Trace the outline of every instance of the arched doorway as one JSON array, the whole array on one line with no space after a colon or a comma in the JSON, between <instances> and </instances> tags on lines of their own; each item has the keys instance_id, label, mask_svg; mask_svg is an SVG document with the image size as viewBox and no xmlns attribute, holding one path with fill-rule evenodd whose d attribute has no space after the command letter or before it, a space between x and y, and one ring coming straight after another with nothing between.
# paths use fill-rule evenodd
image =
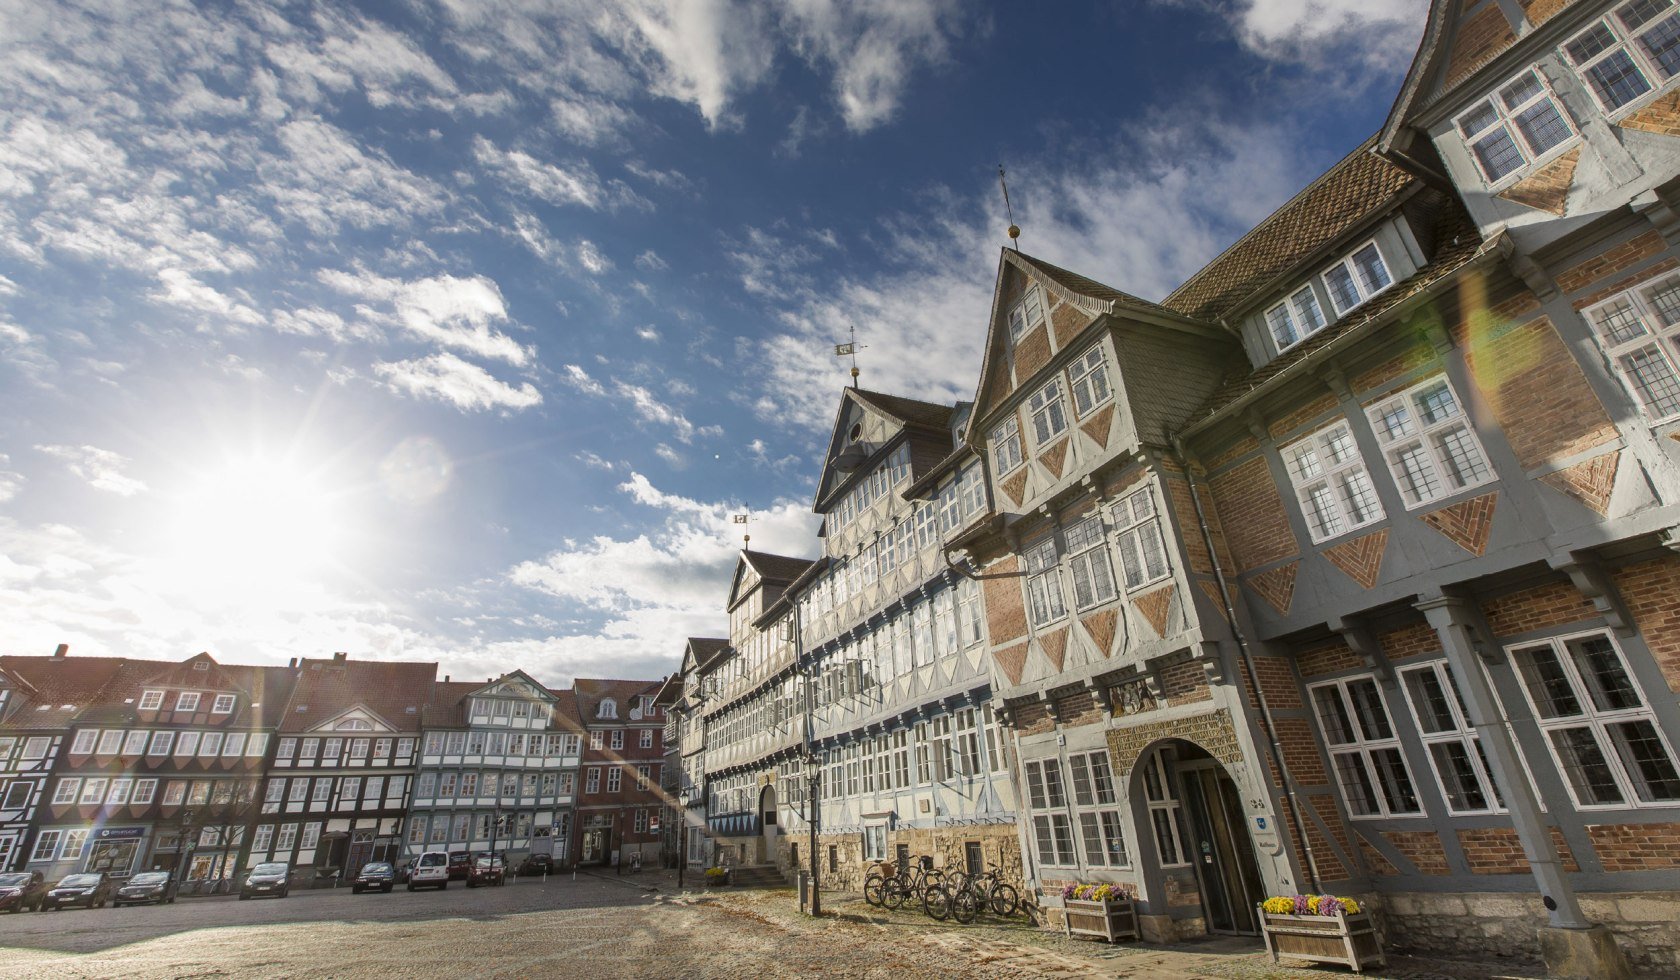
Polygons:
<instances>
[{"instance_id":1,"label":"arched doorway","mask_svg":"<svg viewBox=\"0 0 1680 980\"><path fill-rule=\"evenodd\" d=\"M774 863L776 858L776 847L779 830L777 822L777 795L774 784L764 785L759 802L759 813L761 830L760 859L759 863Z\"/></svg>"},{"instance_id":2,"label":"arched doorway","mask_svg":"<svg viewBox=\"0 0 1680 980\"><path fill-rule=\"evenodd\" d=\"M1264 887L1238 788L1222 764L1205 750L1187 740L1168 739L1143 752L1135 768L1133 796L1145 813L1138 825L1152 833L1159 895L1167 896L1167 904L1193 887L1198 896L1182 905L1199 904L1207 933L1259 935L1255 905L1264 898ZM1179 911L1174 916L1194 915L1193 911Z\"/></svg>"}]
</instances>

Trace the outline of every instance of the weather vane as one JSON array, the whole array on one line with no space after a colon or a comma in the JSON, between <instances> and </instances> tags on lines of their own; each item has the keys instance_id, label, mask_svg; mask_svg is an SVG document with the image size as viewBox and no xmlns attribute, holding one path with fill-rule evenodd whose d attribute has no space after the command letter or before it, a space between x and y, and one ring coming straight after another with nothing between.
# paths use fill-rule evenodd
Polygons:
<instances>
[{"instance_id":1,"label":"weather vane","mask_svg":"<svg viewBox=\"0 0 1680 980\"><path fill-rule=\"evenodd\" d=\"M1021 229L1014 222L1007 186L1005 169L1000 162L998 169L999 177L1006 208L1006 212L1010 222L1007 233L1017 251L1019 251L1018 241Z\"/></svg>"},{"instance_id":2,"label":"weather vane","mask_svg":"<svg viewBox=\"0 0 1680 980\"><path fill-rule=\"evenodd\" d=\"M749 527L751 518L749 513L736 514L732 516L732 523ZM750 533L743 533L743 549L746 550L750 545Z\"/></svg>"},{"instance_id":3,"label":"weather vane","mask_svg":"<svg viewBox=\"0 0 1680 980\"><path fill-rule=\"evenodd\" d=\"M835 345L834 354L838 357L850 356L852 361L850 372L854 388L858 388L859 369L857 365L857 350L867 349L866 345L857 344L855 334L855 324L848 324L850 338L849 342Z\"/></svg>"}]
</instances>

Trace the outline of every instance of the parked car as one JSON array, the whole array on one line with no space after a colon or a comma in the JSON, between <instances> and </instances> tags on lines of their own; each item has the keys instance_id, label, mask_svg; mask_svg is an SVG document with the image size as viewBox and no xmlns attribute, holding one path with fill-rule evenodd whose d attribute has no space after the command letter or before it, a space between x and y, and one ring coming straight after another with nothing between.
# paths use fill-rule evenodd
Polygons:
<instances>
[{"instance_id":1,"label":"parked car","mask_svg":"<svg viewBox=\"0 0 1680 980\"><path fill-rule=\"evenodd\" d=\"M70 874L46 892L41 907L43 911L79 906L90 908L102 908L109 900L114 889L114 883L104 872Z\"/></svg>"},{"instance_id":2,"label":"parked car","mask_svg":"<svg viewBox=\"0 0 1680 980\"><path fill-rule=\"evenodd\" d=\"M177 887L171 872L152 871L134 874L118 887L112 900L112 905L118 907L128 904L169 904L175 902Z\"/></svg>"},{"instance_id":3,"label":"parked car","mask_svg":"<svg viewBox=\"0 0 1680 980\"><path fill-rule=\"evenodd\" d=\"M443 890L447 889L450 878L451 854L444 851L427 851L419 856L412 866L406 888L411 892L421 887L433 887Z\"/></svg>"},{"instance_id":4,"label":"parked car","mask_svg":"<svg viewBox=\"0 0 1680 980\"><path fill-rule=\"evenodd\" d=\"M41 871L0 874L0 911L13 912L23 912L31 909L40 910L48 889Z\"/></svg>"},{"instance_id":5,"label":"parked car","mask_svg":"<svg viewBox=\"0 0 1680 980\"><path fill-rule=\"evenodd\" d=\"M240 900L246 900L258 895L268 895L279 898L285 898L289 894L290 876L290 866L285 863L270 862L258 864L252 868L242 884L239 896Z\"/></svg>"},{"instance_id":6,"label":"parked car","mask_svg":"<svg viewBox=\"0 0 1680 980\"><path fill-rule=\"evenodd\" d=\"M526 858L522 864L518 873L522 875L541 875L553 873L554 867L552 855L548 854L532 854Z\"/></svg>"},{"instance_id":7,"label":"parked car","mask_svg":"<svg viewBox=\"0 0 1680 980\"><path fill-rule=\"evenodd\" d=\"M471 852L465 851L458 851L448 853L448 874L449 880L464 880L468 878L473 864Z\"/></svg>"},{"instance_id":8,"label":"parked car","mask_svg":"<svg viewBox=\"0 0 1680 980\"><path fill-rule=\"evenodd\" d=\"M494 885L499 886L505 884L505 866L501 856L489 854L481 854L474 859L467 881L467 887L471 888L483 885Z\"/></svg>"},{"instance_id":9,"label":"parked car","mask_svg":"<svg viewBox=\"0 0 1680 980\"><path fill-rule=\"evenodd\" d=\"M353 894L359 894L367 890L376 890L386 893L392 892L395 881L395 868L388 862L370 862L363 865L351 885Z\"/></svg>"},{"instance_id":10,"label":"parked car","mask_svg":"<svg viewBox=\"0 0 1680 980\"><path fill-rule=\"evenodd\" d=\"M393 863L394 879L395 883L408 883L413 865L415 859L409 858L405 858Z\"/></svg>"}]
</instances>

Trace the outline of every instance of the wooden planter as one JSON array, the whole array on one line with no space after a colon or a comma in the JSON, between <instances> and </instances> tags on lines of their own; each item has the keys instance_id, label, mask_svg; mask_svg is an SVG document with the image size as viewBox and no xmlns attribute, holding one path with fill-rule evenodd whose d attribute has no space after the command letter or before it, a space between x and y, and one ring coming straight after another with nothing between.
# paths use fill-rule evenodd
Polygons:
<instances>
[{"instance_id":1,"label":"wooden planter","mask_svg":"<svg viewBox=\"0 0 1680 980\"><path fill-rule=\"evenodd\" d=\"M1065 923L1064 927L1066 935L1100 937L1110 942L1139 939L1139 935L1135 904L1129 899L1122 898L1102 902L1070 899L1064 901Z\"/></svg>"},{"instance_id":2,"label":"wooden planter","mask_svg":"<svg viewBox=\"0 0 1680 980\"><path fill-rule=\"evenodd\" d=\"M1368 967L1384 967L1386 961L1368 912L1350 914L1339 912L1334 916L1266 913L1263 909L1259 912L1267 948L1274 962L1286 957L1347 966L1358 974Z\"/></svg>"}]
</instances>

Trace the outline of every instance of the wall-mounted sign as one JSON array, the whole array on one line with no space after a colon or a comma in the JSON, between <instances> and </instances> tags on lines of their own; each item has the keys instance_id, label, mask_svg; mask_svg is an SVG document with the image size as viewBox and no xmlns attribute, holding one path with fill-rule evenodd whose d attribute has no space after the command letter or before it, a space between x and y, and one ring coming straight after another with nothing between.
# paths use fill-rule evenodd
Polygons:
<instances>
[{"instance_id":1,"label":"wall-mounted sign","mask_svg":"<svg viewBox=\"0 0 1680 980\"><path fill-rule=\"evenodd\" d=\"M145 833L144 828L103 828L96 833L96 839L103 840L136 839L144 837Z\"/></svg>"}]
</instances>

